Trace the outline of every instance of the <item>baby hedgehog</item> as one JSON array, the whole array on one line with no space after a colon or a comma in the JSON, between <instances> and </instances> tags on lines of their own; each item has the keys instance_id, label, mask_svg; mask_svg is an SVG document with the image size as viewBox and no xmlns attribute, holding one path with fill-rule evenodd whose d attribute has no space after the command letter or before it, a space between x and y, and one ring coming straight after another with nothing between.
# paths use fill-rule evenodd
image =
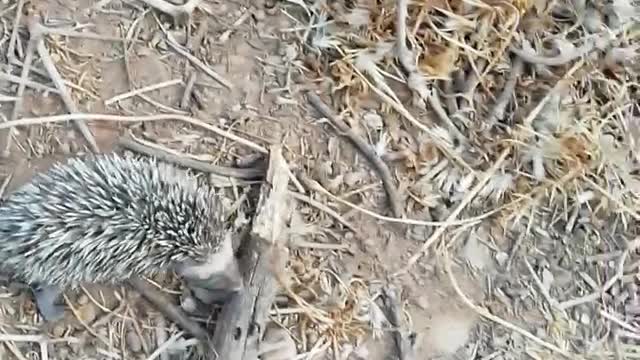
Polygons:
<instances>
[{"instance_id":1,"label":"baby hedgehog","mask_svg":"<svg viewBox=\"0 0 640 360\"><path fill-rule=\"evenodd\" d=\"M213 190L185 171L150 158L123 157L116 154L104 154L74 159L57 164L11 194L0 206L0 268L31 287L40 313L47 320L59 319L63 314L63 307L55 303L64 288L74 288L83 283L115 284L140 275L152 275L162 271L174 270L185 278L205 280L224 274L236 279L239 289L241 280L237 262L233 254L230 232L223 228L223 210Z\"/></svg>"}]
</instances>

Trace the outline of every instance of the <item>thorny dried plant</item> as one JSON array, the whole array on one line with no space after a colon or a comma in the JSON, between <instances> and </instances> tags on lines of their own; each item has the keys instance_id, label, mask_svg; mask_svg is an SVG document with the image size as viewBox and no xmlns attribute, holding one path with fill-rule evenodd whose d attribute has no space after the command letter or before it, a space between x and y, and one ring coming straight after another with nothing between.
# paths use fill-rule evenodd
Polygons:
<instances>
[{"instance_id":1,"label":"thorny dried plant","mask_svg":"<svg viewBox=\"0 0 640 360\"><path fill-rule=\"evenodd\" d=\"M336 354L343 345L357 343L372 328L381 331L384 320L384 316L374 301L375 296L370 294L369 285L357 277L342 276L331 270L329 264L320 264L321 258L306 252L293 256L289 263L289 275L286 295L290 298L290 304L296 304L297 308L278 307L276 314L293 314L294 316L285 316L284 320L300 338L300 346L302 351L311 353L320 348L331 349L330 353Z\"/></svg>"},{"instance_id":2,"label":"thorny dried plant","mask_svg":"<svg viewBox=\"0 0 640 360\"><path fill-rule=\"evenodd\" d=\"M639 130L639 4L633 0L483 1L468 0L450 1L340 1L306 0L298 12L295 4L286 9L307 26L301 30L307 57L315 58L314 64L326 64L330 79L316 81L327 88L340 110L355 119L364 119L360 114L376 110L383 119L370 138L388 140L372 145L383 159L401 156L396 173L408 186L407 208L411 214L442 222L462 200L504 148L512 153L461 214L467 217L494 211L490 241L495 244L500 266L515 266L523 279L542 276L539 287L530 288L530 310L536 308L547 318L546 335L565 349L597 355L619 351L632 351L633 339L638 339L637 295L626 288L639 283L638 251L628 249L640 232L640 158L638 154ZM625 266L623 272L604 271L583 259L614 253ZM568 305L585 295L586 290L600 295L587 295L588 313L565 312ZM406 50L398 42L398 10L405 6ZM577 278L589 274L590 283L573 286L556 279L560 274ZM405 109L416 116L432 133L421 131L402 113ZM612 328L623 328L625 337L597 331ZM443 152L442 139L463 163ZM587 325L597 320L596 334L588 334ZM504 296L504 305L514 305L514 294ZM601 313L615 310L620 323ZM606 336L607 342L593 342L594 336ZM620 297L621 291L627 297L614 305L611 301ZM529 270L522 265L535 258ZM379 105L370 101L372 96L380 100ZM408 70L417 71L418 79Z\"/></svg>"}]
</instances>

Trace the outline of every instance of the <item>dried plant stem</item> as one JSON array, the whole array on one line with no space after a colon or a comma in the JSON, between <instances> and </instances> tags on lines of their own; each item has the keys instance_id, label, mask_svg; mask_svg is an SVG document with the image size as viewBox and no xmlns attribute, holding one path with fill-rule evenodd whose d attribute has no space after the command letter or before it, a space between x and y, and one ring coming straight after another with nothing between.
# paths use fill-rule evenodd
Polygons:
<instances>
[{"instance_id":1,"label":"dried plant stem","mask_svg":"<svg viewBox=\"0 0 640 360\"><path fill-rule=\"evenodd\" d=\"M140 0L143 2L151 7L152 7L175 18L182 16L190 16L193 12L200 4L203 0L190 0L182 5L175 5L169 2L162 0Z\"/></svg>"},{"instance_id":2,"label":"dried plant stem","mask_svg":"<svg viewBox=\"0 0 640 360\"><path fill-rule=\"evenodd\" d=\"M151 146L143 143L139 140L137 141L130 137L126 136L119 139L118 144L126 149L149 156L184 167L208 173L248 180L258 179L264 177L264 169L258 169L246 168L242 169L215 165L187 157L186 155L174 154L165 149L163 149L158 145Z\"/></svg>"},{"instance_id":3,"label":"dried plant stem","mask_svg":"<svg viewBox=\"0 0 640 360\"><path fill-rule=\"evenodd\" d=\"M189 76L186 86L185 85L183 96L180 103L180 108L186 110L189 108L190 100L192 96L193 92L194 89L193 89L197 79L197 72L193 70Z\"/></svg>"},{"instance_id":4,"label":"dried plant stem","mask_svg":"<svg viewBox=\"0 0 640 360\"><path fill-rule=\"evenodd\" d=\"M497 122L502 120L504 118L506 109L512 97L513 97L515 88L517 81L523 70L524 66L523 62L520 57L516 56L513 60L511 73L502 91L496 100L493 108L487 118L488 129Z\"/></svg>"},{"instance_id":5,"label":"dried plant stem","mask_svg":"<svg viewBox=\"0 0 640 360\"><path fill-rule=\"evenodd\" d=\"M540 113L543 109L547 103L562 86L562 80L561 80L544 96L536 106L528 115L523 121L523 126L527 129L531 129L532 123ZM570 77L579 69L584 65L584 60L580 60L573 65L571 69L566 72L562 79L567 79Z\"/></svg>"},{"instance_id":6,"label":"dried plant stem","mask_svg":"<svg viewBox=\"0 0 640 360\"><path fill-rule=\"evenodd\" d=\"M212 78L217 81L224 86L229 89L233 89L233 85L230 82L210 68L199 59L184 49L173 39L171 35L167 33L167 44L175 51L186 58L192 63Z\"/></svg>"},{"instance_id":7,"label":"dried plant stem","mask_svg":"<svg viewBox=\"0 0 640 360\"><path fill-rule=\"evenodd\" d=\"M401 275L405 273L424 255L425 255L430 246L436 242L439 238L464 209L482 189L489 180L502 165L510 153L510 147L507 147L499 156L491 168L486 171L484 175L476 185L469 191L458 205L447 218L442 226L438 227L425 242L419 251L410 258L406 266L404 267L393 276Z\"/></svg>"},{"instance_id":8,"label":"dried plant stem","mask_svg":"<svg viewBox=\"0 0 640 360\"><path fill-rule=\"evenodd\" d=\"M20 26L19 25L22 19L22 15L24 6L24 0L18 0L16 10L16 14L13 25L6 57L10 60L15 57L15 51L16 45L18 38L18 34ZM8 62L11 63L11 61Z\"/></svg>"},{"instance_id":9,"label":"dried plant stem","mask_svg":"<svg viewBox=\"0 0 640 360\"><path fill-rule=\"evenodd\" d=\"M29 87L33 89L51 93L58 94L60 93L56 88L50 87L28 79L23 80L20 76L4 73L0 73L0 80L2 80L18 84L22 84L26 87ZM16 95L17 100L21 98ZM24 89L21 91L24 92Z\"/></svg>"},{"instance_id":10,"label":"dried plant stem","mask_svg":"<svg viewBox=\"0 0 640 360\"><path fill-rule=\"evenodd\" d=\"M37 50L42 62L52 81L58 90L61 97L69 113L78 113L79 111L69 92L67 90L63 79L55 66L48 50L45 45L44 38L40 37L37 41ZM100 151L93 135L85 122L80 119L76 119L74 122L76 126L89 145L91 149L94 153L98 153Z\"/></svg>"},{"instance_id":11,"label":"dried plant stem","mask_svg":"<svg viewBox=\"0 0 640 360\"><path fill-rule=\"evenodd\" d=\"M397 59L404 70L407 74L407 85L414 93L418 97L424 101L430 97L430 91L427 86L424 78L418 70L415 61L415 54L406 45L407 37L406 23L408 14L408 4L409 0L397 0L396 7L396 45Z\"/></svg>"},{"instance_id":12,"label":"dried plant stem","mask_svg":"<svg viewBox=\"0 0 640 360\"><path fill-rule=\"evenodd\" d=\"M550 66L562 66L574 60L587 55L597 49L606 46L610 41L604 38L597 39L593 39L590 41L586 41L583 45L571 52L551 57L546 57L538 55L538 54L511 46L510 50L524 61L529 63Z\"/></svg>"},{"instance_id":13,"label":"dried plant stem","mask_svg":"<svg viewBox=\"0 0 640 360\"><path fill-rule=\"evenodd\" d=\"M132 90L115 96L104 101L105 105L110 105L116 102L124 100L128 98L148 92L160 89L182 83L182 79L174 79L170 80Z\"/></svg>"},{"instance_id":14,"label":"dried plant stem","mask_svg":"<svg viewBox=\"0 0 640 360\"><path fill-rule=\"evenodd\" d=\"M481 316L523 336L536 343L539 345L570 359L574 359L575 356L553 344L547 342L539 338L527 331L492 314L486 309L475 305L464 293L461 289L453 273L451 265L451 260L447 252L445 250L445 257L444 262L447 274L453 287L457 294L463 302Z\"/></svg>"},{"instance_id":15,"label":"dried plant stem","mask_svg":"<svg viewBox=\"0 0 640 360\"><path fill-rule=\"evenodd\" d=\"M342 224L356 235L360 233L354 225L353 225L336 212L323 204L315 200L308 196L298 193L290 191L289 194L295 199L306 203L326 213L335 219Z\"/></svg>"},{"instance_id":16,"label":"dried plant stem","mask_svg":"<svg viewBox=\"0 0 640 360\"><path fill-rule=\"evenodd\" d=\"M74 337L54 338L50 338L40 335L34 335L12 334L0 334L0 342L27 342L50 343L63 343L61 342L70 343L79 343L80 339Z\"/></svg>"},{"instance_id":17,"label":"dried plant stem","mask_svg":"<svg viewBox=\"0 0 640 360\"><path fill-rule=\"evenodd\" d=\"M391 172L388 167L376 154L372 147L368 144L347 125L333 113L332 109L321 100L319 96L311 92L307 92L307 96L310 103L321 115L329 120L331 124L339 130L340 134L348 138L352 143L364 156L371 164L382 180L392 212L397 217L402 217L403 212L401 198L395 186Z\"/></svg>"},{"instance_id":18,"label":"dried plant stem","mask_svg":"<svg viewBox=\"0 0 640 360\"><path fill-rule=\"evenodd\" d=\"M24 62L16 95L17 99L14 103L10 120L9 122L14 121L19 117L22 110L24 92L27 84L29 73L33 60L33 56L35 52L38 39L33 38L28 41ZM9 155L11 144L12 146L12 138L13 130L10 126L6 132L5 147L2 151L2 156L5 157Z\"/></svg>"},{"instance_id":19,"label":"dried plant stem","mask_svg":"<svg viewBox=\"0 0 640 360\"><path fill-rule=\"evenodd\" d=\"M139 293L159 311L165 316L204 343L209 343L209 336L207 332L195 322L190 319L178 308L170 302L158 291L150 286L142 279L132 279L129 282L134 289Z\"/></svg>"},{"instance_id":20,"label":"dried plant stem","mask_svg":"<svg viewBox=\"0 0 640 360\"><path fill-rule=\"evenodd\" d=\"M166 114L135 116L130 116L103 114L94 114L76 113L74 114L69 114L29 118L24 118L3 123L0 123L0 129L3 129L18 126L37 125L47 123L61 122L82 119L86 121L103 121L126 122L150 122L157 121L178 120L213 132L219 135L230 139L261 153L268 153L265 148L253 142L240 137L228 131L225 131L213 125L208 124L199 119L183 115L175 114Z\"/></svg>"},{"instance_id":21,"label":"dried plant stem","mask_svg":"<svg viewBox=\"0 0 640 360\"><path fill-rule=\"evenodd\" d=\"M472 172L475 171L461 157L452 150L451 145L438 134L415 118L404 106L369 81L359 69L354 66L351 67L371 89L384 101L413 125L427 134L431 137L438 148L441 151L448 157L453 160L466 169ZM375 78L374 81L378 81Z\"/></svg>"},{"instance_id":22,"label":"dried plant stem","mask_svg":"<svg viewBox=\"0 0 640 360\"><path fill-rule=\"evenodd\" d=\"M440 121L444 123L453 134L459 141L463 141L467 139L460 131L453 122L450 118L440 102L439 95L435 91L429 96L428 100L429 104L433 109Z\"/></svg>"},{"instance_id":23,"label":"dried plant stem","mask_svg":"<svg viewBox=\"0 0 640 360\"><path fill-rule=\"evenodd\" d=\"M398 354L399 360L414 360L416 357L414 344L409 335L406 331L402 331L402 306L399 297L398 290L395 286L388 285L383 290L385 306L386 306L390 323L395 329L394 334L394 338Z\"/></svg>"},{"instance_id":24,"label":"dried plant stem","mask_svg":"<svg viewBox=\"0 0 640 360\"><path fill-rule=\"evenodd\" d=\"M505 206L491 210L483 214L470 218L448 222L428 221L413 219L388 217L361 207L332 194L316 181L311 179L303 178L305 185L311 189L329 197L329 198L360 212L379 220L392 223L398 223L407 225L440 227L445 225L454 226L469 225L480 222L482 220L487 218L492 215L497 213L508 206Z\"/></svg>"},{"instance_id":25,"label":"dried plant stem","mask_svg":"<svg viewBox=\"0 0 640 360\"><path fill-rule=\"evenodd\" d=\"M182 336L183 336L183 332L179 331L173 335L154 351L146 360L154 360L159 357L162 357L162 355L166 355L165 351L172 345Z\"/></svg>"}]
</instances>

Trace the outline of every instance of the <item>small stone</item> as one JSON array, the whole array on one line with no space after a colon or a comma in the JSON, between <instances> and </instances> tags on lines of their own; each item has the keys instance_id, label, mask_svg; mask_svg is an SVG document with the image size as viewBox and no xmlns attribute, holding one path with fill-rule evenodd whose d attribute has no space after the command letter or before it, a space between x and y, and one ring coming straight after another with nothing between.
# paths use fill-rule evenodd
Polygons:
<instances>
[{"instance_id":1,"label":"small stone","mask_svg":"<svg viewBox=\"0 0 640 360\"><path fill-rule=\"evenodd\" d=\"M53 336L57 338L58 338L63 336L66 330L66 327L62 324L57 324L53 327L52 332Z\"/></svg>"},{"instance_id":2,"label":"small stone","mask_svg":"<svg viewBox=\"0 0 640 360\"><path fill-rule=\"evenodd\" d=\"M584 325L589 325L591 322L590 316L585 312L583 312L580 316L580 322Z\"/></svg>"},{"instance_id":3,"label":"small stone","mask_svg":"<svg viewBox=\"0 0 640 360\"><path fill-rule=\"evenodd\" d=\"M495 259L497 263L501 266L504 266L508 260L509 256L506 252L500 251L495 254Z\"/></svg>"},{"instance_id":4,"label":"small stone","mask_svg":"<svg viewBox=\"0 0 640 360\"><path fill-rule=\"evenodd\" d=\"M77 303L80 305L85 305L89 303L89 297L84 294L78 298Z\"/></svg>"},{"instance_id":5,"label":"small stone","mask_svg":"<svg viewBox=\"0 0 640 360\"><path fill-rule=\"evenodd\" d=\"M197 307L197 303L195 299L191 296L187 296L181 301L181 306L184 311L188 313L193 313L196 311Z\"/></svg>"},{"instance_id":6,"label":"small stone","mask_svg":"<svg viewBox=\"0 0 640 360\"><path fill-rule=\"evenodd\" d=\"M92 303L88 303L84 305L83 305L78 308L78 313L79 317L82 321L86 323L90 323L94 321L97 317L97 310L94 304Z\"/></svg>"},{"instance_id":7,"label":"small stone","mask_svg":"<svg viewBox=\"0 0 640 360\"><path fill-rule=\"evenodd\" d=\"M381 116L374 112L369 112L364 114L363 119L366 125L370 128L374 130L379 130L383 128L384 124Z\"/></svg>"},{"instance_id":8,"label":"small stone","mask_svg":"<svg viewBox=\"0 0 640 360\"><path fill-rule=\"evenodd\" d=\"M415 299L415 305L422 309L422 310L426 310L430 308L429 303L430 303L428 297L423 295L424 296L420 296Z\"/></svg>"},{"instance_id":9,"label":"small stone","mask_svg":"<svg viewBox=\"0 0 640 360\"><path fill-rule=\"evenodd\" d=\"M126 334L126 340L128 348L133 352L136 353L140 352L142 349L142 345L139 337L133 330L129 330Z\"/></svg>"}]
</instances>

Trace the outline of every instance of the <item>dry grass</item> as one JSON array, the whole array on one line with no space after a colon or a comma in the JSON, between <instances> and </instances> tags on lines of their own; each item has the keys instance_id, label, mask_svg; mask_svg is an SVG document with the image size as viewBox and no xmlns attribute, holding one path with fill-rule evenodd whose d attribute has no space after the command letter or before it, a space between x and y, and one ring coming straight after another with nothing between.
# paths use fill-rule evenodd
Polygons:
<instances>
[{"instance_id":1,"label":"dry grass","mask_svg":"<svg viewBox=\"0 0 640 360\"><path fill-rule=\"evenodd\" d=\"M286 157L295 170L297 213L289 227L289 237L319 241L293 240L286 273L277 274L284 290L273 308L272 319L295 339L300 359L344 357L366 337L394 331L383 308L383 285L413 273L430 258L442 259L458 299L488 321L475 332L477 356L519 357L523 351L533 358L638 358L640 327L640 257L638 253L640 209L640 164L639 49L638 4L630 0L617 0L579 7L580 1L381 0L327 1L298 0L277 5L275 9L292 22L291 28L278 28L284 44L279 64L270 56L256 57L263 67L260 100L272 94L274 109L306 104L302 92L318 88L338 116L329 123L358 141L359 150L386 162L384 186L403 193L393 195L395 206L392 218L371 194L380 184L363 184L353 163L346 171L334 137L326 145L329 160L317 153L313 138L298 134L299 148L289 148ZM277 123L279 118L261 113L250 105L231 109L225 121L209 120L196 108L206 102L201 79L214 80L230 91L237 86L217 73L210 64L235 31L260 32L252 21L258 14L242 8L212 42L202 40L215 9L203 0L200 9L191 14L191 7L168 7L175 20L133 5L134 20L122 24L126 46L122 54L128 73L135 41L144 33L148 41L134 46L162 57L177 56L181 76L143 86L128 78L130 88L103 103L127 115L89 113L92 104L100 101L101 75L95 55L72 50L68 34L48 33L46 45L67 89L48 85L50 75L33 65L44 83L20 75L22 67L8 61L0 75L20 84L15 94L0 87L0 101L21 104L25 91L47 88L68 91L79 110L67 115L32 117L20 113L0 128L52 126L50 133L12 135L17 147L31 155L40 155L37 146L51 146L54 153L60 135L56 123L72 120L116 122L152 146L193 162L238 164L265 153L269 142L283 142L277 130L266 134L241 125L257 120ZM67 301L74 318L43 336L34 325L36 316L29 302L6 290L0 296L15 303L1 305L0 336L0 356L73 358L82 352L112 358L166 358L166 351L196 356L196 344L177 329L137 308L134 296L123 291L110 296L95 293ZM339 261L359 234L354 214L371 217L383 224L427 229L423 241L402 265L387 272L385 282L375 279L381 272L371 271L369 279L348 272ZM455 256L459 238L475 233L490 247L498 269L479 304L470 299L455 279L452 268L465 268L464 260ZM238 227L246 223L250 184L218 178L228 195L228 206ZM0 39L0 49L15 49L9 57L17 61L28 40L9 19L25 5L21 1L0 12L6 32ZM153 100L152 91L175 86L184 90L180 107ZM129 104L139 98L162 115L137 114ZM177 282L161 281L167 294L180 295ZM192 23L184 47L180 38L183 20ZM208 312L196 321L213 326ZM149 124L166 123L160 130ZM126 11L116 7L98 11ZM401 310L408 325L413 320ZM103 0L97 10L110 4ZM173 20L179 30L167 25Z\"/></svg>"}]
</instances>

